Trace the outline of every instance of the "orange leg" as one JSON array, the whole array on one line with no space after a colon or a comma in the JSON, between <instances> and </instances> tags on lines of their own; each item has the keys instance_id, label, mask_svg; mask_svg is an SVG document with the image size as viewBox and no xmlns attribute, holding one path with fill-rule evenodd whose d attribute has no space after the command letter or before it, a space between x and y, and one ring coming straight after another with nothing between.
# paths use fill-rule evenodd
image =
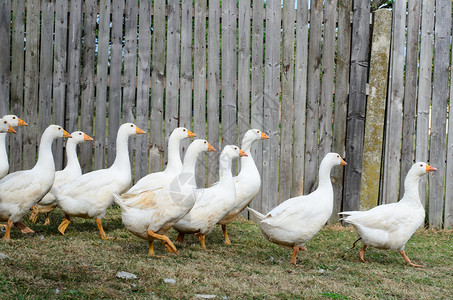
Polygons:
<instances>
[{"instance_id":1,"label":"orange leg","mask_svg":"<svg viewBox=\"0 0 453 300\"><path fill-rule=\"evenodd\" d=\"M49 225L50 223L49 213L46 213L46 217L44 222L43 225Z\"/></svg>"},{"instance_id":2,"label":"orange leg","mask_svg":"<svg viewBox=\"0 0 453 300\"><path fill-rule=\"evenodd\" d=\"M227 245L231 245L231 242L228 235L227 229L227 225L221 225L224 236L225 241L223 242Z\"/></svg>"},{"instance_id":3,"label":"orange leg","mask_svg":"<svg viewBox=\"0 0 453 300\"><path fill-rule=\"evenodd\" d=\"M155 256L154 249L154 240L149 240L149 243L148 256Z\"/></svg>"},{"instance_id":4,"label":"orange leg","mask_svg":"<svg viewBox=\"0 0 453 300\"><path fill-rule=\"evenodd\" d=\"M364 256L367 246L368 245L363 245L362 249L359 252L359 257L361 262L364 263L365 263Z\"/></svg>"},{"instance_id":5,"label":"orange leg","mask_svg":"<svg viewBox=\"0 0 453 300\"><path fill-rule=\"evenodd\" d=\"M425 266L421 265L418 265L411 262L411 261L405 253L405 251L399 251L399 252L403 257L405 261L405 262L414 267L422 268Z\"/></svg>"},{"instance_id":6,"label":"orange leg","mask_svg":"<svg viewBox=\"0 0 453 300\"><path fill-rule=\"evenodd\" d=\"M35 233L34 231L21 222L20 221L15 223L14 222L14 226L18 228L22 233L26 234Z\"/></svg>"},{"instance_id":7,"label":"orange leg","mask_svg":"<svg viewBox=\"0 0 453 300\"><path fill-rule=\"evenodd\" d=\"M176 237L176 242L181 243L185 240L184 239L185 234L181 232L179 232L177 238Z\"/></svg>"},{"instance_id":8,"label":"orange leg","mask_svg":"<svg viewBox=\"0 0 453 300\"><path fill-rule=\"evenodd\" d=\"M6 227L6 231L4 237L3 235L2 240L9 241L11 240L10 235L11 227L13 226L13 222L8 219Z\"/></svg>"},{"instance_id":9,"label":"orange leg","mask_svg":"<svg viewBox=\"0 0 453 300\"><path fill-rule=\"evenodd\" d=\"M66 214L65 213L65 217L61 223L58 228L58 230L63 236L65 233L65 231L70 223L70 216Z\"/></svg>"},{"instance_id":10,"label":"orange leg","mask_svg":"<svg viewBox=\"0 0 453 300\"><path fill-rule=\"evenodd\" d=\"M199 239L202 249L206 250L205 239L205 235L200 233L197 233L195 234L198 239Z\"/></svg>"},{"instance_id":11,"label":"orange leg","mask_svg":"<svg viewBox=\"0 0 453 300\"><path fill-rule=\"evenodd\" d=\"M296 262L296 258L297 254L300 250L301 249L297 246L293 246L293 249L292 258L290 262L290 263L295 265L297 266Z\"/></svg>"},{"instance_id":12,"label":"orange leg","mask_svg":"<svg viewBox=\"0 0 453 300\"><path fill-rule=\"evenodd\" d=\"M98 228L100 234L100 238L105 240L109 239L113 239L111 237L107 237L107 236L104 231L102 224L102 222L100 218L97 218L96 220L96 224Z\"/></svg>"},{"instance_id":13,"label":"orange leg","mask_svg":"<svg viewBox=\"0 0 453 300\"><path fill-rule=\"evenodd\" d=\"M33 205L32 209L32 213L30 215L29 219L32 223L36 223L39 213L39 209L38 209L37 205Z\"/></svg>"},{"instance_id":14,"label":"orange leg","mask_svg":"<svg viewBox=\"0 0 453 300\"><path fill-rule=\"evenodd\" d=\"M178 252L176 248L169 238L168 237L164 235L160 235L150 230L148 230L147 233L150 237L152 237L161 241L165 247L167 251L173 253L178 254ZM150 254L151 251L151 256L154 256L153 244L153 240L149 242L150 247L148 253L149 256Z\"/></svg>"}]
</instances>

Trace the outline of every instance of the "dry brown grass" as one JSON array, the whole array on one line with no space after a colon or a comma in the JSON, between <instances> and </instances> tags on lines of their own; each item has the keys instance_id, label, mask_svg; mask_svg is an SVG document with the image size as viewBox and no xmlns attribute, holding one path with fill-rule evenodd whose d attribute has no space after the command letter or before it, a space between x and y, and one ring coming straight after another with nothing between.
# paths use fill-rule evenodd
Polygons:
<instances>
[{"instance_id":1,"label":"dry brown grass","mask_svg":"<svg viewBox=\"0 0 453 300\"><path fill-rule=\"evenodd\" d=\"M366 254L367 264L359 263L357 249L349 249L356 237L351 228L345 228L338 225L326 227L307 245L308 252L299 252L298 262L302 267L294 267L289 264L291 254L289 250L281 248L264 240L255 224L244 220L234 222L229 230L233 246L224 246L221 230L217 227L206 239L208 251L202 251L195 236L187 236L184 244L177 245L179 256L166 253L162 245L156 242L155 252L164 258L147 258L147 242L132 235L122 227L119 209L111 208L103 222L106 233L115 239L104 241L99 238L94 220L73 219L64 237L58 234L57 227L62 218L61 212L52 214L50 226L30 225L37 233L32 236L25 236L13 228L11 243L0 241L0 253L7 254L9 259L0 260L0 293L3 299L17 298L34 299L77 298L81 299L118 298L180 298L193 299L202 294L216 295L217 299L254 298L274 299L279 298L349 299L372 298L397 299L451 299L453 295L453 247L452 232L440 231L420 231L407 243L406 252L414 262L426 265L423 270L406 266L398 253L370 249ZM137 275L139 279L129 280L116 278L117 271L127 271ZM165 278L176 279L176 284L164 283ZM169 235L173 241L176 236L176 232L170 230Z\"/></svg>"}]
</instances>

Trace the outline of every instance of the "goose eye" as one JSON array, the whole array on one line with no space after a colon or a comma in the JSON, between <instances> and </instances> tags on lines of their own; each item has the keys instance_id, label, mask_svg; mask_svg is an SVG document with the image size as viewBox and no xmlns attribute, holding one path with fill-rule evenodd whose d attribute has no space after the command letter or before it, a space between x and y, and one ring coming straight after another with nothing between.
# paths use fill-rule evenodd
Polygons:
<instances>
[{"instance_id":1,"label":"goose eye","mask_svg":"<svg viewBox=\"0 0 453 300\"><path fill-rule=\"evenodd\" d=\"M133 127L133 125L130 126Z\"/></svg>"},{"instance_id":2,"label":"goose eye","mask_svg":"<svg viewBox=\"0 0 453 300\"><path fill-rule=\"evenodd\" d=\"M79 133L79 135L82 135L82 133Z\"/></svg>"},{"instance_id":3,"label":"goose eye","mask_svg":"<svg viewBox=\"0 0 453 300\"><path fill-rule=\"evenodd\" d=\"M260 133L258 130L257 133Z\"/></svg>"},{"instance_id":4,"label":"goose eye","mask_svg":"<svg viewBox=\"0 0 453 300\"><path fill-rule=\"evenodd\" d=\"M16 119L16 117L13 117L13 119Z\"/></svg>"},{"instance_id":5,"label":"goose eye","mask_svg":"<svg viewBox=\"0 0 453 300\"><path fill-rule=\"evenodd\" d=\"M187 129L183 129L184 133L186 130Z\"/></svg>"},{"instance_id":6,"label":"goose eye","mask_svg":"<svg viewBox=\"0 0 453 300\"><path fill-rule=\"evenodd\" d=\"M4 121L4 124L7 124L7 121Z\"/></svg>"},{"instance_id":7,"label":"goose eye","mask_svg":"<svg viewBox=\"0 0 453 300\"><path fill-rule=\"evenodd\" d=\"M204 141L204 145L205 144L208 142Z\"/></svg>"},{"instance_id":8,"label":"goose eye","mask_svg":"<svg viewBox=\"0 0 453 300\"><path fill-rule=\"evenodd\" d=\"M423 164L420 164L420 167L423 167Z\"/></svg>"},{"instance_id":9,"label":"goose eye","mask_svg":"<svg viewBox=\"0 0 453 300\"><path fill-rule=\"evenodd\" d=\"M61 127L59 127L58 130L61 130Z\"/></svg>"}]
</instances>

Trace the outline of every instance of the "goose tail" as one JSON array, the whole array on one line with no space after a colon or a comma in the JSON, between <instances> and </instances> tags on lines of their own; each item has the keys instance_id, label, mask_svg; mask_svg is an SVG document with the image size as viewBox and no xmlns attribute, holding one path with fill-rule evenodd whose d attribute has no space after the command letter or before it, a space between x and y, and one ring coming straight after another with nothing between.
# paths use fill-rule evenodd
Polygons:
<instances>
[{"instance_id":1,"label":"goose tail","mask_svg":"<svg viewBox=\"0 0 453 300\"><path fill-rule=\"evenodd\" d=\"M249 207L247 207L247 208L251 215L253 220L256 222L260 222L263 218L264 220L265 215L264 215L257 211Z\"/></svg>"},{"instance_id":2,"label":"goose tail","mask_svg":"<svg viewBox=\"0 0 453 300\"><path fill-rule=\"evenodd\" d=\"M128 208L123 201L123 200L119 194L115 193L113 195L113 199L116 204L120 207L122 211L127 211L128 209Z\"/></svg>"}]
</instances>

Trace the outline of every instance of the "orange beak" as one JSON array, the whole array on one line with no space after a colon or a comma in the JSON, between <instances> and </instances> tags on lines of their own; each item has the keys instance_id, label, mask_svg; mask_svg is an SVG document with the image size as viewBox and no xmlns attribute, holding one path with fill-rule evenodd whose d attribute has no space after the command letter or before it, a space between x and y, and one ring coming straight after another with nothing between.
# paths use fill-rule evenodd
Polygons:
<instances>
[{"instance_id":1,"label":"orange beak","mask_svg":"<svg viewBox=\"0 0 453 300\"><path fill-rule=\"evenodd\" d=\"M339 158L341 159L340 164L341 165L345 166L348 164L342 159L344 158Z\"/></svg>"},{"instance_id":2,"label":"orange beak","mask_svg":"<svg viewBox=\"0 0 453 300\"><path fill-rule=\"evenodd\" d=\"M136 127L136 134L145 134L146 132L142 130L138 127Z\"/></svg>"},{"instance_id":3,"label":"orange beak","mask_svg":"<svg viewBox=\"0 0 453 300\"><path fill-rule=\"evenodd\" d=\"M438 170L436 168L432 167L429 165L427 165L426 168L426 172L433 172Z\"/></svg>"},{"instance_id":4,"label":"orange beak","mask_svg":"<svg viewBox=\"0 0 453 300\"><path fill-rule=\"evenodd\" d=\"M9 133L16 133L16 132L11 125L9 125L8 132Z\"/></svg>"},{"instance_id":5,"label":"orange beak","mask_svg":"<svg viewBox=\"0 0 453 300\"><path fill-rule=\"evenodd\" d=\"M86 134L84 134L84 141L93 141L93 138L89 136Z\"/></svg>"},{"instance_id":6,"label":"orange beak","mask_svg":"<svg viewBox=\"0 0 453 300\"><path fill-rule=\"evenodd\" d=\"M239 156L241 157L245 157L243 156L247 157L248 156L247 153L246 153L241 149L239 149Z\"/></svg>"},{"instance_id":7,"label":"orange beak","mask_svg":"<svg viewBox=\"0 0 453 300\"><path fill-rule=\"evenodd\" d=\"M262 132L261 133L261 139L269 139L269 136Z\"/></svg>"},{"instance_id":8,"label":"orange beak","mask_svg":"<svg viewBox=\"0 0 453 300\"><path fill-rule=\"evenodd\" d=\"M188 135L188 137L195 137L198 136L194 133L188 130L187 129ZM214 150L215 152L215 149Z\"/></svg>"},{"instance_id":9,"label":"orange beak","mask_svg":"<svg viewBox=\"0 0 453 300\"><path fill-rule=\"evenodd\" d=\"M63 137L66 138L72 138L72 137L67 131L63 130Z\"/></svg>"},{"instance_id":10,"label":"orange beak","mask_svg":"<svg viewBox=\"0 0 453 300\"><path fill-rule=\"evenodd\" d=\"M215 149L212 145L208 143L208 152L212 152L216 150Z\"/></svg>"},{"instance_id":11,"label":"orange beak","mask_svg":"<svg viewBox=\"0 0 453 300\"><path fill-rule=\"evenodd\" d=\"M18 118L18 126L28 126L28 124L24 121L22 119Z\"/></svg>"}]
</instances>

